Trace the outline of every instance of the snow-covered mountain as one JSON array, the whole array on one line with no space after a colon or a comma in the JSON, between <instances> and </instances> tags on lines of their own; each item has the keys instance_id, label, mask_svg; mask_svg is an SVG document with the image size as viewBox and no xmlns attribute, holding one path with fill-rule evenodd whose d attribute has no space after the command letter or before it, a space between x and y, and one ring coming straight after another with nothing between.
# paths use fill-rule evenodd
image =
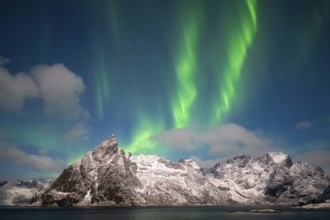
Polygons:
<instances>
[{"instance_id":1,"label":"snow-covered mountain","mask_svg":"<svg viewBox=\"0 0 330 220\"><path fill-rule=\"evenodd\" d=\"M34 201L32 205L39 205L48 206L52 205L63 206L146 206L205 205L234 204L292 204L318 198L329 184L330 180L319 167L314 167L306 163L300 162L293 163L290 157L282 153L271 152L260 158L254 159L246 155L242 155L217 163L213 168L203 169L192 160L184 160L174 163L156 155L139 155L135 156L125 152L119 147L114 135L91 151L87 153L82 159L65 169L47 190Z\"/></svg>"},{"instance_id":2,"label":"snow-covered mountain","mask_svg":"<svg viewBox=\"0 0 330 220\"><path fill-rule=\"evenodd\" d=\"M40 179L37 179L33 180L27 180L29 181L18 180L14 182L10 183L7 183L7 181L3 181L3 185L0 189L0 205L20 205L27 202L32 200L33 198L37 199L39 195L41 195L51 184L53 180L51 179L46 180Z\"/></svg>"},{"instance_id":3,"label":"snow-covered mountain","mask_svg":"<svg viewBox=\"0 0 330 220\"><path fill-rule=\"evenodd\" d=\"M231 159L216 164L206 175L209 177L210 181L221 189L228 192L233 200L238 203L259 204L271 203L280 204L287 204L300 202L314 199L323 192L329 182L329 178L324 173L320 167L315 167L303 162L295 162L294 164L289 156L279 152L270 152L260 158L254 159L246 155L237 156Z\"/></svg>"}]
</instances>

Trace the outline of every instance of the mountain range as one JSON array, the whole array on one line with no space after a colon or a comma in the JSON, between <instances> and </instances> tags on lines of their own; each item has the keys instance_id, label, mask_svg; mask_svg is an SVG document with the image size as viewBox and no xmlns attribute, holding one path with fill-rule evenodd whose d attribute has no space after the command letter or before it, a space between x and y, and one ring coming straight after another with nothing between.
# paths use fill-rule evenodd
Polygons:
<instances>
[{"instance_id":1,"label":"mountain range","mask_svg":"<svg viewBox=\"0 0 330 220\"><path fill-rule=\"evenodd\" d=\"M28 200L28 205L39 206L184 206L207 205L252 204L275 204L284 205L303 204L318 200L323 196L323 200L329 198L329 188L330 180L320 167L315 167L303 162L293 162L289 155L279 152L270 152L261 157L255 159L247 155L239 155L227 160L221 161L210 168L202 168L192 159L184 160L182 159L175 163L156 155L134 155L127 153L119 147L115 136L113 135L84 156L80 160L66 168L59 177L53 180L35 183L32 199ZM8 193L2 193L7 190L3 185L0 189L0 200L2 204L10 204ZM7 200L3 200L3 194L7 195ZM9 186L7 192L13 187Z\"/></svg>"}]
</instances>

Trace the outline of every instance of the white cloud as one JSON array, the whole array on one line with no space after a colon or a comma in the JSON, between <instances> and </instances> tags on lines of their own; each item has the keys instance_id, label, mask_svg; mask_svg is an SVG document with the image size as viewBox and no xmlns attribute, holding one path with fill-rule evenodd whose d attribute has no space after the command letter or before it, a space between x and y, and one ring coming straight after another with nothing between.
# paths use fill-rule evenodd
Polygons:
<instances>
[{"instance_id":1,"label":"white cloud","mask_svg":"<svg viewBox=\"0 0 330 220\"><path fill-rule=\"evenodd\" d=\"M152 139L160 142L173 148L181 150L195 150L200 147L201 141L201 136L198 132L191 128L180 128L182 129L178 129L166 130L159 134L152 137Z\"/></svg>"},{"instance_id":2,"label":"white cloud","mask_svg":"<svg viewBox=\"0 0 330 220\"><path fill-rule=\"evenodd\" d=\"M63 64L56 64L51 66L42 65L34 67L31 72L31 74L19 73L14 76L10 74L8 70L0 66L0 108L9 111L19 111L23 108L25 103L28 98L32 98L41 97L44 103L44 110L46 114L50 116L55 115L65 116L69 118L82 118L84 120L89 118L89 114L82 106L80 102L80 96L84 91L85 87L82 78L66 68ZM0 57L0 63L5 63L6 59Z\"/></svg>"},{"instance_id":3,"label":"white cloud","mask_svg":"<svg viewBox=\"0 0 330 220\"><path fill-rule=\"evenodd\" d=\"M312 127L313 127L313 122L309 121L302 121L300 122L295 125L295 129L299 130L308 129Z\"/></svg>"},{"instance_id":4,"label":"white cloud","mask_svg":"<svg viewBox=\"0 0 330 220\"><path fill-rule=\"evenodd\" d=\"M174 129L172 130L166 131L158 135L153 136L152 139L176 149L181 150L197 150L203 148L208 151L211 156L221 156L221 158L242 154L247 154L255 156L259 156L269 151L273 148L275 148L275 144L260 131L250 131L241 126L234 124L227 124L209 129L205 131L201 131L191 128Z\"/></svg>"},{"instance_id":5,"label":"white cloud","mask_svg":"<svg viewBox=\"0 0 330 220\"><path fill-rule=\"evenodd\" d=\"M33 68L31 72L35 79L39 87L41 96L44 102L44 108L47 115L64 115L68 117L78 117L83 115L85 111L81 105L79 97L83 92L85 88L82 78L66 68L63 64L56 64L51 66L41 65Z\"/></svg>"},{"instance_id":6,"label":"white cloud","mask_svg":"<svg viewBox=\"0 0 330 220\"><path fill-rule=\"evenodd\" d=\"M21 150L15 148L4 146L4 144L0 142L0 148L1 152L0 156L1 160L5 160L20 166L25 167L29 167L36 171L47 172L51 172L56 171L54 172L62 171L65 166L65 161L61 160L56 160L48 156L43 155L29 154Z\"/></svg>"},{"instance_id":7,"label":"white cloud","mask_svg":"<svg viewBox=\"0 0 330 220\"><path fill-rule=\"evenodd\" d=\"M227 154L232 155L243 154L256 155L260 155L270 151L273 146L272 142L268 139L260 132L254 131L250 131L241 126L234 124L227 124L215 128L210 130L206 133L203 140L211 145L210 149L211 153L225 155Z\"/></svg>"},{"instance_id":8,"label":"white cloud","mask_svg":"<svg viewBox=\"0 0 330 220\"><path fill-rule=\"evenodd\" d=\"M10 62L10 59L6 58L0 56L0 66L3 66Z\"/></svg>"},{"instance_id":9,"label":"white cloud","mask_svg":"<svg viewBox=\"0 0 330 220\"><path fill-rule=\"evenodd\" d=\"M87 123L82 122L78 122L68 131L67 132L64 136L64 138L66 141L73 142L77 140L87 140L89 137L89 130L86 124Z\"/></svg>"},{"instance_id":10,"label":"white cloud","mask_svg":"<svg viewBox=\"0 0 330 220\"><path fill-rule=\"evenodd\" d=\"M35 82L31 76L27 74L23 73L19 73L13 76L4 68L0 67L0 108L9 111L17 111L21 110L25 103L26 99L30 98L34 98L39 96L38 88Z\"/></svg>"},{"instance_id":11,"label":"white cloud","mask_svg":"<svg viewBox=\"0 0 330 220\"><path fill-rule=\"evenodd\" d=\"M330 177L330 150L316 150L314 151L308 151L294 157L295 160L300 161L307 162L312 165L315 166L320 166Z\"/></svg>"}]
</instances>

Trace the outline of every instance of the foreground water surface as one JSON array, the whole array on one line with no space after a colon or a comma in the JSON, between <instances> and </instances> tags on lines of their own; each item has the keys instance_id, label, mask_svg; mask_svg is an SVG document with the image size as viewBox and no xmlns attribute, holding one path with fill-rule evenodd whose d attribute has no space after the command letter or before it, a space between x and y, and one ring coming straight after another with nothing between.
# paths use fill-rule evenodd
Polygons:
<instances>
[{"instance_id":1,"label":"foreground water surface","mask_svg":"<svg viewBox=\"0 0 330 220\"><path fill-rule=\"evenodd\" d=\"M239 206L221 206L217 207L177 207L173 208L165 207L144 208L140 207L110 208L66 208L25 207L0 207L0 219L10 219L39 220L43 219L52 220L90 220L94 219L99 220L107 219L134 220L141 220L150 219L161 220L184 219L206 219L237 220L241 219L256 220L290 220L294 219L299 220L315 219L320 220L330 219L330 210L312 210L283 207ZM263 209L265 208L272 208L280 211L283 213L250 213L246 211L254 209Z\"/></svg>"}]
</instances>

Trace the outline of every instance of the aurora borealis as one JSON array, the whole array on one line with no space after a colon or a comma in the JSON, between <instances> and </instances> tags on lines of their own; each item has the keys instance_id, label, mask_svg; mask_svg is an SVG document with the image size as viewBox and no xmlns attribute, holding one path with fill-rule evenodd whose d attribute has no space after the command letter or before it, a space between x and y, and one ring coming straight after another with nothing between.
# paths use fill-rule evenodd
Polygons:
<instances>
[{"instance_id":1,"label":"aurora borealis","mask_svg":"<svg viewBox=\"0 0 330 220\"><path fill-rule=\"evenodd\" d=\"M175 161L181 158L193 158L205 166L221 159L243 153L258 156L270 150L283 152L291 155L295 160L303 159L313 164L322 166L330 174L330 103L329 76L330 62L330 44L328 38L330 31L330 3L326 0L278 1L244 0L143 0L139 1L123 0L69 0L34 0L28 1L4 0L0 9L0 25L2 29L0 40L0 172L3 178L55 176L65 166L72 163L113 133L117 135L121 148L133 153L158 154Z\"/></svg>"},{"instance_id":2,"label":"aurora borealis","mask_svg":"<svg viewBox=\"0 0 330 220\"><path fill-rule=\"evenodd\" d=\"M175 64L175 70L177 78L177 93L174 98L174 103L172 109L174 122L174 126L179 128L184 127L188 125L191 119L191 108L195 100L197 95L197 91L194 80L194 76L196 71L197 63L197 54L196 48L198 44L198 38L200 34L201 19L202 15L201 14L202 6L200 5L195 6L194 10L190 10L184 17L182 24L182 42L179 43L180 46L179 55Z\"/></svg>"}]
</instances>

